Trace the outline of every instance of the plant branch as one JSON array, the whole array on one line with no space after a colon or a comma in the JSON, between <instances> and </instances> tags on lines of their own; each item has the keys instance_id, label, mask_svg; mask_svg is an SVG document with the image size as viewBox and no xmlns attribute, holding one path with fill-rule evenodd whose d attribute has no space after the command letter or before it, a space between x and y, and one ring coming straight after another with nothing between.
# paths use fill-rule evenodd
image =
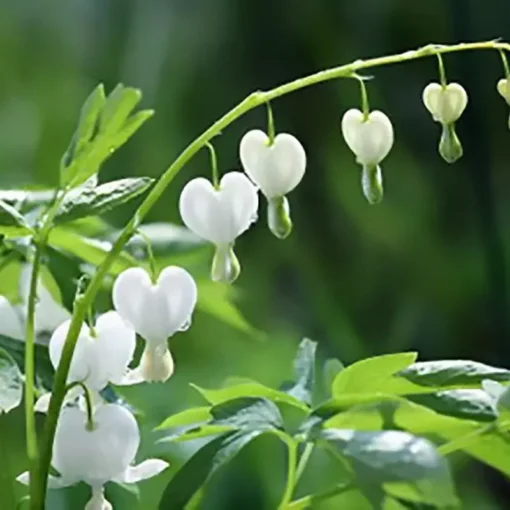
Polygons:
<instances>
[{"instance_id":1,"label":"plant branch","mask_svg":"<svg viewBox=\"0 0 510 510\"><path fill-rule=\"evenodd\" d=\"M510 44L496 41L464 43L452 45L429 45L419 49L393 55L362 60L316 73L285 84L265 92L254 92L218 120L187 146L163 174L147 196L118 238L107 256L97 270L82 298L76 304L71 324L63 350L61 360L56 372L44 431L40 466L41 476L35 483L37 497L33 498L31 504L33 510L43 509L53 441L59 413L65 395L66 381L72 356L81 326L86 316L87 310L92 303L110 267L125 245L136 231L144 218L185 164L215 136L248 111L277 98L306 87L330 80L351 76L361 70L409 61L440 54L472 50L497 50L510 51Z\"/></svg>"},{"instance_id":2,"label":"plant branch","mask_svg":"<svg viewBox=\"0 0 510 510\"><path fill-rule=\"evenodd\" d=\"M295 488L297 472L296 473L298 442L289 436L285 441L287 446L288 454L287 476L285 489L282 498L278 507L278 510L285 510L290 502Z\"/></svg>"}]
</instances>

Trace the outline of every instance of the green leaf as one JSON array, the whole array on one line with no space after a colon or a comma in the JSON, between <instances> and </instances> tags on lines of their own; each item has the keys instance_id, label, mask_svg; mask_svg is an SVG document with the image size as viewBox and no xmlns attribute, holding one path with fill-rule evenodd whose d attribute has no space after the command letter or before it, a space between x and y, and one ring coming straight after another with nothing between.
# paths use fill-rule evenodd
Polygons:
<instances>
[{"instance_id":1,"label":"green leaf","mask_svg":"<svg viewBox=\"0 0 510 510\"><path fill-rule=\"evenodd\" d=\"M264 431L256 430L247 432L241 431L228 433L212 440L194 454L170 481L165 489L159 504L159 510L183 510L198 491L218 469L227 463L240 452L242 448L261 435Z\"/></svg>"},{"instance_id":2,"label":"green leaf","mask_svg":"<svg viewBox=\"0 0 510 510\"><path fill-rule=\"evenodd\" d=\"M308 412L309 408L299 400L292 396L284 392L273 389L254 381L254 382L240 384L219 389L205 389L193 384L190 385L197 390L208 402L214 405L221 404L228 401L244 397L257 397L269 399L278 403L285 403Z\"/></svg>"},{"instance_id":3,"label":"green leaf","mask_svg":"<svg viewBox=\"0 0 510 510\"><path fill-rule=\"evenodd\" d=\"M105 95L103 85L99 84L91 93L85 101L81 109L78 125L72 139L69 147L62 158L63 168L67 166L81 153L85 146L89 143L93 136L97 127L99 114L105 103Z\"/></svg>"},{"instance_id":4,"label":"green leaf","mask_svg":"<svg viewBox=\"0 0 510 510\"><path fill-rule=\"evenodd\" d=\"M212 407L210 411L212 416L211 424L225 426L233 427L238 430L250 431L253 430L283 430L283 419L277 406L270 400L263 398L255 398L245 397L227 401Z\"/></svg>"},{"instance_id":5,"label":"green leaf","mask_svg":"<svg viewBox=\"0 0 510 510\"><path fill-rule=\"evenodd\" d=\"M410 395L407 398L413 402L432 409L438 413L454 417L482 422L489 422L497 420L497 412L494 405L493 399L484 390L468 389L463 390L449 390L433 393Z\"/></svg>"},{"instance_id":6,"label":"green leaf","mask_svg":"<svg viewBox=\"0 0 510 510\"><path fill-rule=\"evenodd\" d=\"M30 234L32 230L30 226L22 215L13 207L0 199L0 234L10 237L21 237Z\"/></svg>"},{"instance_id":7,"label":"green leaf","mask_svg":"<svg viewBox=\"0 0 510 510\"><path fill-rule=\"evenodd\" d=\"M333 451L341 458L350 462L351 466L363 483L383 487L386 492L394 496L418 503L424 503L442 506L453 505L457 503L448 465L443 457L441 457L431 442L402 431L361 431L346 429L330 429L323 431L321 438L333 447Z\"/></svg>"},{"instance_id":8,"label":"green leaf","mask_svg":"<svg viewBox=\"0 0 510 510\"><path fill-rule=\"evenodd\" d=\"M312 404L312 395L315 376L315 358L317 343L305 338L304 338L299 345L296 357L294 361L294 370L295 384L285 392L308 405Z\"/></svg>"},{"instance_id":9,"label":"green leaf","mask_svg":"<svg viewBox=\"0 0 510 510\"><path fill-rule=\"evenodd\" d=\"M138 89L127 87L119 83L109 95L105 105L100 114L99 127L100 134L109 134L117 132L125 122L130 114L140 101L142 97L141 91Z\"/></svg>"},{"instance_id":10,"label":"green leaf","mask_svg":"<svg viewBox=\"0 0 510 510\"><path fill-rule=\"evenodd\" d=\"M333 382L332 390L333 396L338 396L344 393L366 392L381 391L380 386L395 373L400 371L412 364L417 359L417 353L413 352L406 352L402 353L390 354L365 359L357 362L347 367L339 373Z\"/></svg>"},{"instance_id":11,"label":"green leaf","mask_svg":"<svg viewBox=\"0 0 510 510\"><path fill-rule=\"evenodd\" d=\"M328 395L331 393L331 389L333 385L334 380L345 367L343 363L339 359L335 358L329 358L325 363L323 369L323 374L322 376L324 389L325 389Z\"/></svg>"},{"instance_id":12,"label":"green leaf","mask_svg":"<svg viewBox=\"0 0 510 510\"><path fill-rule=\"evenodd\" d=\"M483 379L491 379L501 382L510 381L510 370L494 367L470 360L442 360L438 361L422 362L415 363L401 371L393 377L385 382L381 390L388 393L399 394L428 393L443 389L479 388Z\"/></svg>"},{"instance_id":13,"label":"green leaf","mask_svg":"<svg viewBox=\"0 0 510 510\"><path fill-rule=\"evenodd\" d=\"M64 227L55 227L50 233L48 240L48 244L55 249L68 253L82 260L95 266L100 265L108 255L113 245L107 241L100 241L95 239L82 236ZM121 252L110 267L110 274L116 275L130 267L138 265L138 261L125 252Z\"/></svg>"},{"instance_id":14,"label":"green leaf","mask_svg":"<svg viewBox=\"0 0 510 510\"><path fill-rule=\"evenodd\" d=\"M0 190L0 201L4 202L12 206L19 204L23 206L24 210L33 208L41 205L45 205L52 201L55 195L55 190Z\"/></svg>"},{"instance_id":15,"label":"green leaf","mask_svg":"<svg viewBox=\"0 0 510 510\"><path fill-rule=\"evenodd\" d=\"M0 349L0 414L4 412L6 413L18 406L22 400L23 380L19 368L13 358L9 355L5 349Z\"/></svg>"},{"instance_id":16,"label":"green leaf","mask_svg":"<svg viewBox=\"0 0 510 510\"><path fill-rule=\"evenodd\" d=\"M75 134L70 147L62 159L61 168L61 185L70 188L78 186L97 173L102 163L107 159L135 133L147 119L151 117L154 112L149 110L141 111L127 118L141 98L141 92L136 89L118 85L105 101L101 99L99 91L96 96L88 98L92 101L85 105L87 124L83 131L90 139L81 138L80 151L76 150L76 137L81 137L81 134ZM78 130L80 131L81 121Z\"/></svg>"},{"instance_id":17,"label":"green leaf","mask_svg":"<svg viewBox=\"0 0 510 510\"><path fill-rule=\"evenodd\" d=\"M204 406L187 409L168 417L162 423L156 427L156 430L168 429L207 421L211 418L210 406Z\"/></svg>"},{"instance_id":18,"label":"green leaf","mask_svg":"<svg viewBox=\"0 0 510 510\"><path fill-rule=\"evenodd\" d=\"M363 401L359 400L357 405L350 395L343 398L336 398L322 405L316 409L303 428L305 432L315 429L320 424L327 428L351 428L361 430L374 430L386 428L404 429L417 434L437 434L450 430L455 430L465 422L452 417L440 414L431 409L414 403L400 397L382 394L363 394ZM474 422L466 422L470 424Z\"/></svg>"},{"instance_id":19,"label":"green leaf","mask_svg":"<svg viewBox=\"0 0 510 510\"><path fill-rule=\"evenodd\" d=\"M71 221L89 216L99 215L127 202L146 191L154 180L145 176L140 178L129 178L108 182L93 188L76 188L70 191L66 196L55 218L55 223L62 223Z\"/></svg>"}]
</instances>

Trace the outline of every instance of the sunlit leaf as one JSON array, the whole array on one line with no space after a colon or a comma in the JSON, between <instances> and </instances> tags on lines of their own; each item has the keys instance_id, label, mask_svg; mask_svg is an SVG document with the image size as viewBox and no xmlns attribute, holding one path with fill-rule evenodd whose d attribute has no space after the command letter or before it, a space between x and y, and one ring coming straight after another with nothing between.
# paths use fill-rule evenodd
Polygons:
<instances>
[{"instance_id":1,"label":"sunlit leaf","mask_svg":"<svg viewBox=\"0 0 510 510\"><path fill-rule=\"evenodd\" d=\"M204 406L200 407L196 407L185 410L170 416L163 421L157 428L158 430L184 426L187 425L208 421L211 417L210 406Z\"/></svg>"},{"instance_id":2,"label":"sunlit leaf","mask_svg":"<svg viewBox=\"0 0 510 510\"><path fill-rule=\"evenodd\" d=\"M417 359L417 353L413 352L405 352L378 356L361 360L347 367L339 373L333 382L332 392L334 396L339 396L345 393L382 391L380 385L396 373L411 365Z\"/></svg>"},{"instance_id":3,"label":"sunlit leaf","mask_svg":"<svg viewBox=\"0 0 510 510\"><path fill-rule=\"evenodd\" d=\"M246 397L257 397L269 399L277 403L285 403L303 410L304 411L309 411L308 407L298 399L284 392L273 389L254 381L255 382L244 383L223 388L217 389L205 389L193 384L192 385L209 403L216 405L236 399Z\"/></svg>"}]
</instances>

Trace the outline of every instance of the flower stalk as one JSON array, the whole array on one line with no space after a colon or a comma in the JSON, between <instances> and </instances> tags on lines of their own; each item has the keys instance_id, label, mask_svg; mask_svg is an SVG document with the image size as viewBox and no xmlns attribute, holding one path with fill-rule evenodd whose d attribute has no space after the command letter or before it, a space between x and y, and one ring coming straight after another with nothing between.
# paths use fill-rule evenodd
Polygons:
<instances>
[{"instance_id":1,"label":"flower stalk","mask_svg":"<svg viewBox=\"0 0 510 510\"><path fill-rule=\"evenodd\" d=\"M448 45L428 45L412 51L364 60L357 60L352 63L322 71L284 84L268 91L258 91L251 94L213 124L189 144L161 176L117 239L108 255L97 269L85 292L76 302L71 323L58 368L55 375L51 398L41 446L39 467L32 474L30 506L32 510L43 510L52 451L52 446L59 414L66 392L66 382L73 353L83 321L112 264L129 240L137 230L144 218L184 166L214 137L247 112L274 99L304 88L323 82L344 77L351 77L358 72L367 69L410 61L430 56L474 50L510 51L510 44L496 41L486 41ZM33 364L34 342L32 328L27 327L27 388L33 383L34 368ZM26 405L27 417L33 412L33 386L29 391ZM47 233L51 227L52 215L48 214L42 232ZM33 275L34 287L35 291L41 256L37 255L38 263ZM37 458L34 439L30 439L31 445L32 462ZM33 417L29 417L30 429L27 433L35 438ZM31 318L32 324L35 307L35 292L32 292ZM41 250L46 236L42 235L36 249ZM289 455L296 455L295 450L289 449ZM290 499L286 493L285 497L288 503ZM291 463L295 467L295 460Z\"/></svg>"}]
</instances>

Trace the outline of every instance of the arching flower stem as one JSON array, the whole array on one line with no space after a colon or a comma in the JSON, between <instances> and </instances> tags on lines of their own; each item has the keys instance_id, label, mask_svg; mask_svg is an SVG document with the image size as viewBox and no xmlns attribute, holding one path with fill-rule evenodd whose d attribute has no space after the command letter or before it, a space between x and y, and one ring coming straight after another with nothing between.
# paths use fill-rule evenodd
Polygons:
<instances>
[{"instance_id":1,"label":"arching flower stem","mask_svg":"<svg viewBox=\"0 0 510 510\"><path fill-rule=\"evenodd\" d=\"M477 50L510 51L510 44L493 40L489 41L443 45L431 44L418 49L401 53L364 60L357 60L349 64L325 70L284 84L268 91L260 91L252 93L213 124L187 146L161 176L119 236L107 256L98 268L87 289L75 305L72 321L62 354L61 361L55 375L51 398L43 436L38 474L32 477L30 504L31 510L43 510L52 451L52 445L58 418L66 391L66 381L73 353L81 327L88 310L112 264L121 252L124 246L135 233L145 217L183 167L214 137L247 112L274 99L313 85L331 80L350 76L362 70L410 61L440 54ZM33 376L33 343L28 356L32 359L30 374ZM35 292L33 292L33 306L35 310ZM47 221L48 230L52 224Z\"/></svg>"}]
</instances>

